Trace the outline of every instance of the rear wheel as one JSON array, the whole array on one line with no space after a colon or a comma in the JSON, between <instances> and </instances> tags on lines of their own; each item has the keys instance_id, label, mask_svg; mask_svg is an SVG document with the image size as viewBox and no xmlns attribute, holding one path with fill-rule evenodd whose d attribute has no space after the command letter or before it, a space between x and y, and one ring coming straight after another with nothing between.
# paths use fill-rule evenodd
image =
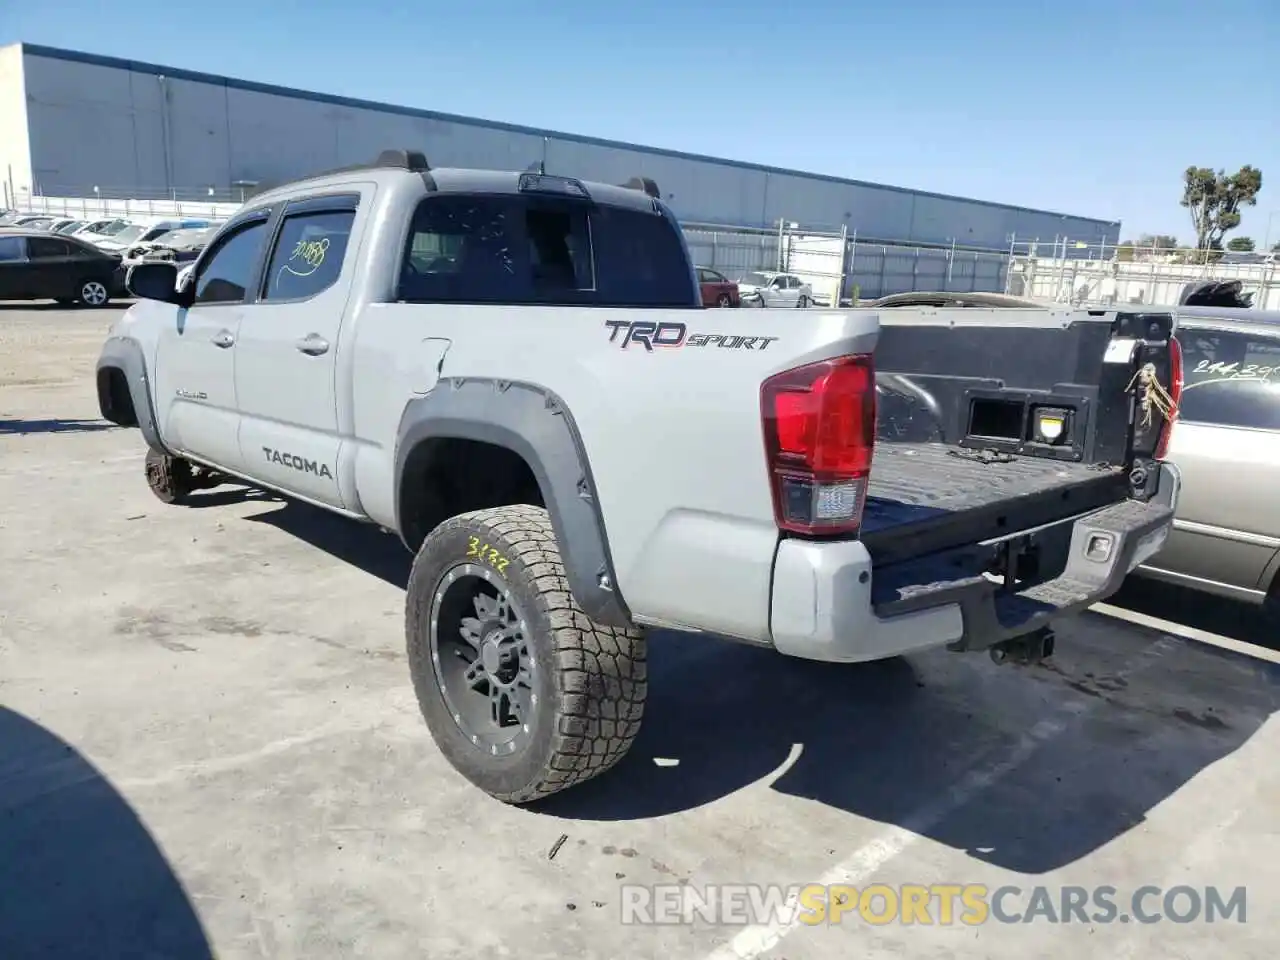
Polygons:
<instances>
[{"instance_id":1,"label":"rear wheel","mask_svg":"<svg viewBox=\"0 0 1280 960\"><path fill-rule=\"evenodd\" d=\"M196 487L192 465L189 461L148 449L145 464L146 479L153 494L164 503L171 504L181 503Z\"/></svg>"},{"instance_id":2,"label":"rear wheel","mask_svg":"<svg viewBox=\"0 0 1280 960\"><path fill-rule=\"evenodd\" d=\"M561 791L607 771L626 755L640 727L647 690L646 642L641 630L605 627L590 621L571 595L547 511L534 506L508 506L464 514L444 522L426 538L413 565L406 597L406 638L410 670L421 711L436 744L455 769L480 789L507 803L526 803Z\"/></svg>"},{"instance_id":3,"label":"rear wheel","mask_svg":"<svg viewBox=\"0 0 1280 960\"><path fill-rule=\"evenodd\" d=\"M802 294L797 301L797 308L807 308L810 302L808 297Z\"/></svg>"},{"instance_id":4,"label":"rear wheel","mask_svg":"<svg viewBox=\"0 0 1280 960\"><path fill-rule=\"evenodd\" d=\"M89 279L81 281L77 288L79 301L84 305L90 307L103 307L109 302L109 294L105 284L99 280Z\"/></svg>"}]
</instances>

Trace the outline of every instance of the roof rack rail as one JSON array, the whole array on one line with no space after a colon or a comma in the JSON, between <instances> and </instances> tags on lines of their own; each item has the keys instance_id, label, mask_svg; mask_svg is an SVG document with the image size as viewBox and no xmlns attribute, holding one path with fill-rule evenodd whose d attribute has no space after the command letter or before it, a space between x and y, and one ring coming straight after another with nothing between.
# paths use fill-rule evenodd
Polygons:
<instances>
[{"instance_id":1,"label":"roof rack rail","mask_svg":"<svg viewBox=\"0 0 1280 960\"><path fill-rule=\"evenodd\" d=\"M620 186L629 189L639 190L654 199L661 199L661 193L655 181L649 178L643 177L633 177L626 183Z\"/></svg>"},{"instance_id":2,"label":"roof rack rail","mask_svg":"<svg viewBox=\"0 0 1280 960\"><path fill-rule=\"evenodd\" d=\"M528 173L532 173L540 175L546 175L546 167L544 161L536 161L527 167L523 172Z\"/></svg>"}]
</instances>

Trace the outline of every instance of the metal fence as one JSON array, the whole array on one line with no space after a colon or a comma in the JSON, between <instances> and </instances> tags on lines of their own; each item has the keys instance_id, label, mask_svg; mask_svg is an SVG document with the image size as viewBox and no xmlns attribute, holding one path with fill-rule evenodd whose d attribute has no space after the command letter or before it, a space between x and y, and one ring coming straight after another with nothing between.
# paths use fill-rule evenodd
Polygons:
<instances>
[{"instance_id":1,"label":"metal fence","mask_svg":"<svg viewBox=\"0 0 1280 960\"><path fill-rule=\"evenodd\" d=\"M1280 267L1277 254L1239 253L1186 249L1130 248L1115 250L1109 259L1074 259L1035 256L1016 251L1011 257L1005 292L1054 302L1093 306L1128 305L1176 305L1187 284L1204 280L1240 281L1242 293L1251 294L1254 308L1280 310Z\"/></svg>"},{"instance_id":2,"label":"metal fence","mask_svg":"<svg viewBox=\"0 0 1280 960\"><path fill-rule=\"evenodd\" d=\"M884 240L866 240L849 233L823 233L785 226L773 231L685 222L683 228L692 257L699 266L713 268L733 280L750 271L775 270L793 273L810 283L817 302L831 304L837 296L842 303L919 290L965 292L999 292L1006 289L1010 252L972 249L953 246L927 246Z\"/></svg>"}]
</instances>

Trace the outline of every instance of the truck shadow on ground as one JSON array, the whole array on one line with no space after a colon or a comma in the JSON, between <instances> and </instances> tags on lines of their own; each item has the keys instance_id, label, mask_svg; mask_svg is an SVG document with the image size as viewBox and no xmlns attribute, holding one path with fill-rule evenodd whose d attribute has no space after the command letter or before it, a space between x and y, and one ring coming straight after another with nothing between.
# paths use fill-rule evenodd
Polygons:
<instances>
[{"instance_id":1,"label":"truck shadow on ground","mask_svg":"<svg viewBox=\"0 0 1280 960\"><path fill-rule=\"evenodd\" d=\"M55 957L65 960L153 956L211 959L213 955L199 919L166 858L126 800L75 749L29 719L0 706L0 891L0 958Z\"/></svg>"},{"instance_id":2,"label":"truck shadow on ground","mask_svg":"<svg viewBox=\"0 0 1280 960\"><path fill-rule=\"evenodd\" d=\"M15 419L0 419L0 436L12 434L21 435L63 433L82 433L121 429L118 425L102 420L67 419L45 419L35 420Z\"/></svg>"},{"instance_id":3,"label":"truck shadow on ground","mask_svg":"<svg viewBox=\"0 0 1280 960\"><path fill-rule=\"evenodd\" d=\"M1142 670L1129 673L1088 648L1061 650L1051 663L1032 668L997 667L979 655L939 653L862 665L826 665L779 659L775 653L672 634L657 634L650 643L650 690L645 726L627 758L611 774L543 802L539 809L557 817L619 821L660 816L703 805L751 783L769 782L772 789L920 834L1003 868L1033 875L1055 869L1083 857L1143 822L1148 812L1203 770L1241 747L1280 705L1280 671L1265 663L1181 642ZM1125 647L1139 657L1160 635L1127 625ZM776 775L797 744L799 757Z\"/></svg>"},{"instance_id":4,"label":"truck shadow on ground","mask_svg":"<svg viewBox=\"0 0 1280 960\"><path fill-rule=\"evenodd\" d=\"M999 866L1030 875L1052 870L1081 858L1143 822L1148 812L1203 770L1241 747L1280 705L1280 667L1189 641L1163 641L1159 632L1088 613L1063 627L1054 659L1035 668L996 667L983 655L940 652L861 665L830 665L783 658L773 652L711 638L655 630L649 637L650 690L644 727L627 758L611 773L535 805L534 810L556 818L609 821L655 818L702 806L755 784L917 833ZM395 537L303 505L288 504L252 516L403 589L412 559ZM1231 632L1221 621L1213 632Z\"/></svg>"}]
</instances>

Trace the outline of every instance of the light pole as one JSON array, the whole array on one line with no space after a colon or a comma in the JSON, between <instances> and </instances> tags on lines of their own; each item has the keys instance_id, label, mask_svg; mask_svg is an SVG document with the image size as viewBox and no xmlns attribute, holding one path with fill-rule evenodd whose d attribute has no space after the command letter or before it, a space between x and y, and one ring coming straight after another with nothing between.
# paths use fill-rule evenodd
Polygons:
<instances>
[{"instance_id":1,"label":"light pole","mask_svg":"<svg viewBox=\"0 0 1280 960\"><path fill-rule=\"evenodd\" d=\"M1272 212L1268 215L1267 225L1263 247L1263 253L1270 252L1270 246L1271 228L1273 220L1280 215L1280 209Z\"/></svg>"}]
</instances>

